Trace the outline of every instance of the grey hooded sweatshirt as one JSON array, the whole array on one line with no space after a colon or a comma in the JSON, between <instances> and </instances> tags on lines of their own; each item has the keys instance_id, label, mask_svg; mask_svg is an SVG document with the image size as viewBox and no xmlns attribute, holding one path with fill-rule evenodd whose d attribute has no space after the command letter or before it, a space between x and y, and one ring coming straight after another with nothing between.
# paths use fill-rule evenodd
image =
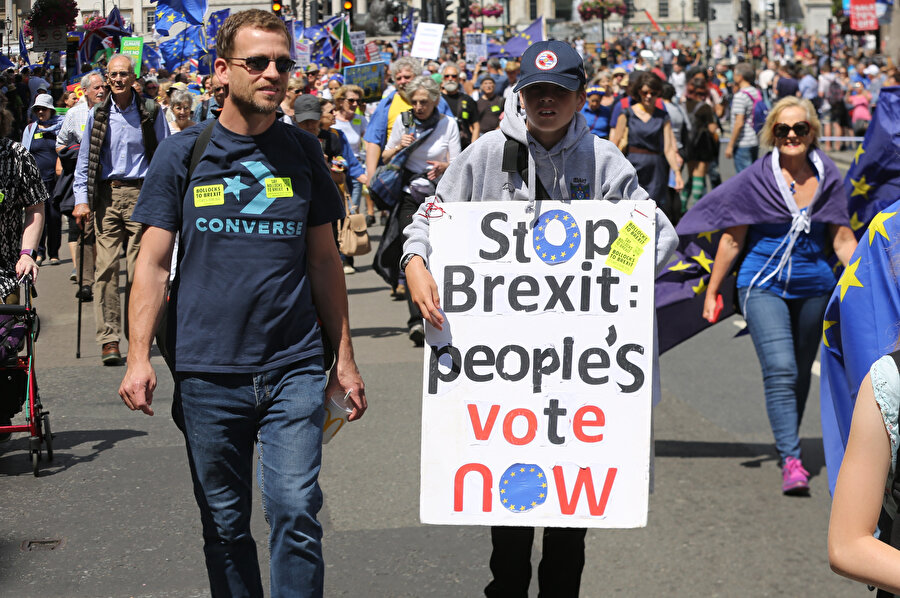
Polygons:
<instances>
[{"instance_id":1,"label":"grey hooded sweatshirt","mask_svg":"<svg viewBox=\"0 0 900 598\"><path fill-rule=\"evenodd\" d=\"M499 129L485 134L452 161L437 186L436 201L497 201L510 200L535 201L534 177L538 176L551 198L567 200L579 196L613 201L650 199L646 191L639 186L635 169L613 144L590 133L583 116L576 112L564 138L550 150L546 149L527 132L524 112L519 109L518 94L512 94L506 99L505 114ZM429 219L425 217L425 203L404 230L406 238L403 254L417 254L427 261L431 251L428 237ZM678 240L674 228L662 211L656 208L656 269L657 275L669 260L677 245ZM524 181L518 173L506 173L501 170L506 135L529 146L528 181Z\"/></svg>"}]
</instances>

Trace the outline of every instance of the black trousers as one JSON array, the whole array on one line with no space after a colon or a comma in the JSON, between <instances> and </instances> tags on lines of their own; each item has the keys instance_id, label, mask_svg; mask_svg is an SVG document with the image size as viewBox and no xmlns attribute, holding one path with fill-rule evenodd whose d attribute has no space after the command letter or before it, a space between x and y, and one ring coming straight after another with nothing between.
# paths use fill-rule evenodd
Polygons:
<instances>
[{"instance_id":1,"label":"black trousers","mask_svg":"<svg viewBox=\"0 0 900 598\"><path fill-rule=\"evenodd\" d=\"M580 582L585 560L584 551L584 540L587 530L583 528L544 528L541 560L538 569L539 598L575 598L579 595ZM531 574L531 555L535 529L530 527L504 527L496 526L491 528L492 550L490 565L493 579L485 589L485 595L489 598L527 598Z\"/></svg>"}]
</instances>

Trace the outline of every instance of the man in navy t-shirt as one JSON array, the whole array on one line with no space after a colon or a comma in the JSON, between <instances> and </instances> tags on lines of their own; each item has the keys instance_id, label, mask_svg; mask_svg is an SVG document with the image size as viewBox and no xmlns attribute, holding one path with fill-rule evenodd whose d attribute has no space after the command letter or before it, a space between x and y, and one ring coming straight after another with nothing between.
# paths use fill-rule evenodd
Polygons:
<instances>
[{"instance_id":1,"label":"man in navy t-shirt","mask_svg":"<svg viewBox=\"0 0 900 598\"><path fill-rule=\"evenodd\" d=\"M213 595L263 596L259 568L250 526L253 447L259 445L260 486L271 535L270 587L273 596L321 596L323 591L322 530L316 517L323 499L316 479L320 468L325 396L349 394L353 409L349 420L359 419L366 409L365 389L353 357L344 278L332 231L332 222L343 216L343 205L316 138L276 119L275 111L284 96L291 67L289 37L282 21L268 11L250 10L230 15L217 35L216 77L230 89L218 120L168 138L158 149L132 218L146 225L131 295L129 366L119 392L128 407L152 415L151 400L157 380L149 359L153 336L162 315L173 244L178 232L177 273L169 293L166 348L175 374L176 398L173 414L185 437L197 502L201 510L206 561ZM327 384L323 363L323 346L317 316L336 350L336 363ZM212 134L190 179L186 180L194 146L208 125Z\"/></svg>"}]
</instances>

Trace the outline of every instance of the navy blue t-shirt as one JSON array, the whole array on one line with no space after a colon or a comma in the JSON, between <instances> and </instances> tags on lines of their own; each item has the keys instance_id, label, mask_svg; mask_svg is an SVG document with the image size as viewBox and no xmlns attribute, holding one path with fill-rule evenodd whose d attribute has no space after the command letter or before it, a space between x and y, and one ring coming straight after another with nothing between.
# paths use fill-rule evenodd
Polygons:
<instances>
[{"instance_id":1,"label":"navy blue t-shirt","mask_svg":"<svg viewBox=\"0 0 900 598\"><path fill-rule=\"evenodd\" d=\"M343 216L343 204L325 162L319 140L298 128L279 121L262 134L251 137L233 133L216 121L210 142L194 172L186 193L182 196L192 148L207 122L165 139L155 153L133 214L134 221L180 233L177 274L170 296L168 333L177 371L221 373L249 373L273 369L323 352L307 271L307 243L309 228L330 223Z\"/></svg>"}]
</instances>

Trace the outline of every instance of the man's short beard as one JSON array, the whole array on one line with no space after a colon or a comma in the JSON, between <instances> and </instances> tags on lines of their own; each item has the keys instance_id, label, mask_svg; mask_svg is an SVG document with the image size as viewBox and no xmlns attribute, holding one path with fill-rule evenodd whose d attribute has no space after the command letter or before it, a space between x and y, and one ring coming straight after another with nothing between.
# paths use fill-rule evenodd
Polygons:
<instances>
[{"instance_id":1,"label":"man's short beard","mask_svg":"<svg viewBox=\"0 0 900 598\"><path fill-rule=\"evenodd\" d=\"M240 112L247 111L254 114L262 114L267 115L275 112L279 104L278 102L270 106L268 105L262 105L256 102L252 99L246 100L235 94L232 96L232 100Z\"/></svg>"}]
</instances>

